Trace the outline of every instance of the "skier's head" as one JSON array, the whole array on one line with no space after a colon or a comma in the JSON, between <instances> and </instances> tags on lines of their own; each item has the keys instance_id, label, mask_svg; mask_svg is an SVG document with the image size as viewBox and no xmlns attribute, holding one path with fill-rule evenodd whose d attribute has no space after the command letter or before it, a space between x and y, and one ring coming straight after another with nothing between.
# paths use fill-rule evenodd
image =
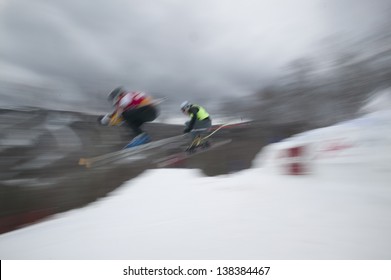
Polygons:
<instances>
[{"instance_id":1,"label":"skier's head","mask_svg":"<svg viewBox=\"0 0 391 280\"><path fill-rule=\"evenodd\" d=\"M187 113L189 109L192 105L190 102L186 101L185 101L181 104L180 108L183 113Z\"/></svg>"},{"instance_id":2,"label":"skier's head","mask_svg":"<svg viewBox=\"0 0 391 280\"><path fill-rule=\"evenodd\" d=\"M110 92L109 97L108 95L108 100L112 102L114 106L118 101L119 97L126 92L123 87L118 87L116 88Z\"/></svg>"}]
</instances>

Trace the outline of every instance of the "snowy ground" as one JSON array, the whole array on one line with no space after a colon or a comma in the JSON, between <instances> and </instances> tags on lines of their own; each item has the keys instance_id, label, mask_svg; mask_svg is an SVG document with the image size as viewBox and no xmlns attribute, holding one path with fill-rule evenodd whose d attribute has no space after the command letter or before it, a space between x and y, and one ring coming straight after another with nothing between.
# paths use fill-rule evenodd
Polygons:
<instances>
[{"instance_id":1,"label":"snowy ground","mask_svg":"<svg viewBox=\"0 0 391 280\"><path fill-rule=\"evenodd\" d=\"M276 259L290 260L297 259L311 260L326 259L359 259L368 260L391 259L391 138L391 110L373 113L353 121L299 135L268 147L255 159L253 168L238 173L215 177L205 177L199 170L171 169L148 170L138 177L126 183L106 197L86 207L57 215L44 222L1 235L0 240L0 259L102 259L106 260L131 259L157 260L162 259L209 259ZM285 175L289 160L299 160L308 167L306 175ZM302 158L288 158L281 156L290 149L300 146L309 150Z\"/></svg>"},{"instance_id":2,"label":"snowy ground","mask_svg":"<svg viewBox=\"0 0 391 280\"><path fill-rule=\"evenodd\" d=\"M237 174L217 177L205 177L197 170L164 169L147 171L141 176L127 183L107 197L87 207L56 216L47 221L0 236L0 259L6 259L391 259L391 189L388 182L382 180L373 185L347 180L341 183L333 179L321 180L312 175L295 177L268 174L267 169L255 168Z\"/></svg>"},{"instance_id":3,"label":"snowy ground","mask_svg":"<svg viewBox=\"0 0 391 280\"><path fill-rule=\"evenodd\" d=\"M147 171L140 177L127 183L108 197L87 207L60 215L48 221L0 236L0 259L6 259L391 259L391 190L388 184L347 183L339 184L334 181L320 181L314 176L296 177L269 175L261 169L256 168L233 175L212 178L203 176L196 170L161 169Z\"/></svg>"}]
</instances>

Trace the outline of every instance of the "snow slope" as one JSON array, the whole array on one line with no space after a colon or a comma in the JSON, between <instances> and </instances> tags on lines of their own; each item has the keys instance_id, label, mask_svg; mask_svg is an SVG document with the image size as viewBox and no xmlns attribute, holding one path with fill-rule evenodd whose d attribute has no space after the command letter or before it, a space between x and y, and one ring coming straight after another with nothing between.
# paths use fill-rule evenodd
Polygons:
<instances>
[{"instance_id":1,"label":"snow slope","mask_svg":"<svg viewBox=\"0 0 391 280\"><path fill-rule=\"evenodd\" d=\"M338 184L333 181L320 181L315 177L299 177L277 176L264 173L262 169L256 168L239 174L214 178L203 177L197 170L185 170L167 169L147 171L140 177L127 183L108 197L92 205L57 216L45 222L2 235L0 239L0 259L7 259L387 259L391 258L391 191L387 183L376 185Z\"/></svg>"},{"instance_id":2,"label":"snow slope","mask_svg":"<svg viewBox=\"0 0 391 280\"><path fill-rule=\"evenodd\" d=\"M299 135L268 147L257 156L253 168L234 174L215 177L205 177L199 170L169 169L148 170L139 177L128 182L106 197L84 208L57 215L46 221L0 236L0 259L179 259L339 259L391 259L391 134L391 114L386 109L349 122ZM307 166L303 175L286 175L293 160ZM297 157L282 156L288 149L303 145L305 153Z\"/></svg>"}]
</instances>

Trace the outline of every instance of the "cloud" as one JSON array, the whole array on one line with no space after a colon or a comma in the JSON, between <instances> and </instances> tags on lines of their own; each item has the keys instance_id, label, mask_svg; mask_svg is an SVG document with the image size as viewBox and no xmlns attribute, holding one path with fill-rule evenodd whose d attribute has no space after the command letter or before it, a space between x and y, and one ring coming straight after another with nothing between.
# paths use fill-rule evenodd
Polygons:
<instances>
[{"instance_id":1,"label":"cloud","mask_svg":"<svg viewBox=\"0 0 391 280\"><path fill-rule=\"evenodd\" d=\"M209 0L187 1L163 0L150 1L138 0L87 1L71 0L14 0L5 2L0 10L1 21L0 30L1 37L0 54L4 61L54 79L66 80L75 85L87 94L96 93L99 98L116 85L121 84L131 88L160 93L174 98L197 97L219 98L223 96L238 96L250 93L280 74L281 66L298 57L316 53L316 45L320 40L337 30L335 22L345 22L344 13L355 3L351 1L301 0L294 1L274 0ZM360 0L354 22L359 22L368 2Z\"/></svg>"}]
</instances>

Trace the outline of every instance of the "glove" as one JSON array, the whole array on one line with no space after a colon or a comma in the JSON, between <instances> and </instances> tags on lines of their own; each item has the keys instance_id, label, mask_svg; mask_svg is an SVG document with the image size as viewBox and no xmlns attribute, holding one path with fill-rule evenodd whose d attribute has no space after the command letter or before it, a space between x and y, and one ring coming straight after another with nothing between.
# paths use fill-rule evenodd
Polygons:
<instances>
[{"instance_id":1,"label":"glove","mask_svg":"<svg viewBox=\"0 0 391 280\"><path fill-rule=\"evenodd\" d=\"M105 126L109 125L110 120L111 116L111 114L107 114L103 116L101 116L98 118L98 122L102 125L106 125Z\"/></svg>"},{"instance_id":2,"label":"glove","mask_svg":"<svg viewBox=\"0 0 391 280\"><path fill-rule=\"evenodd\" d=\"M104 115L100 115L97 119L98 123L101 124L103 124L101 122L104 117Z\"/></svg>"},{"instance_id":3,"label":"glove","mask_svg":"<svg viewBox=\"0 0 391 280\"><path fill-rule=\"evenodd\" d=\"M184 129L183 133L187 133L191 131L189 130L191 129L187 128L185 129Z\"/></svg>"}]
</instances>

